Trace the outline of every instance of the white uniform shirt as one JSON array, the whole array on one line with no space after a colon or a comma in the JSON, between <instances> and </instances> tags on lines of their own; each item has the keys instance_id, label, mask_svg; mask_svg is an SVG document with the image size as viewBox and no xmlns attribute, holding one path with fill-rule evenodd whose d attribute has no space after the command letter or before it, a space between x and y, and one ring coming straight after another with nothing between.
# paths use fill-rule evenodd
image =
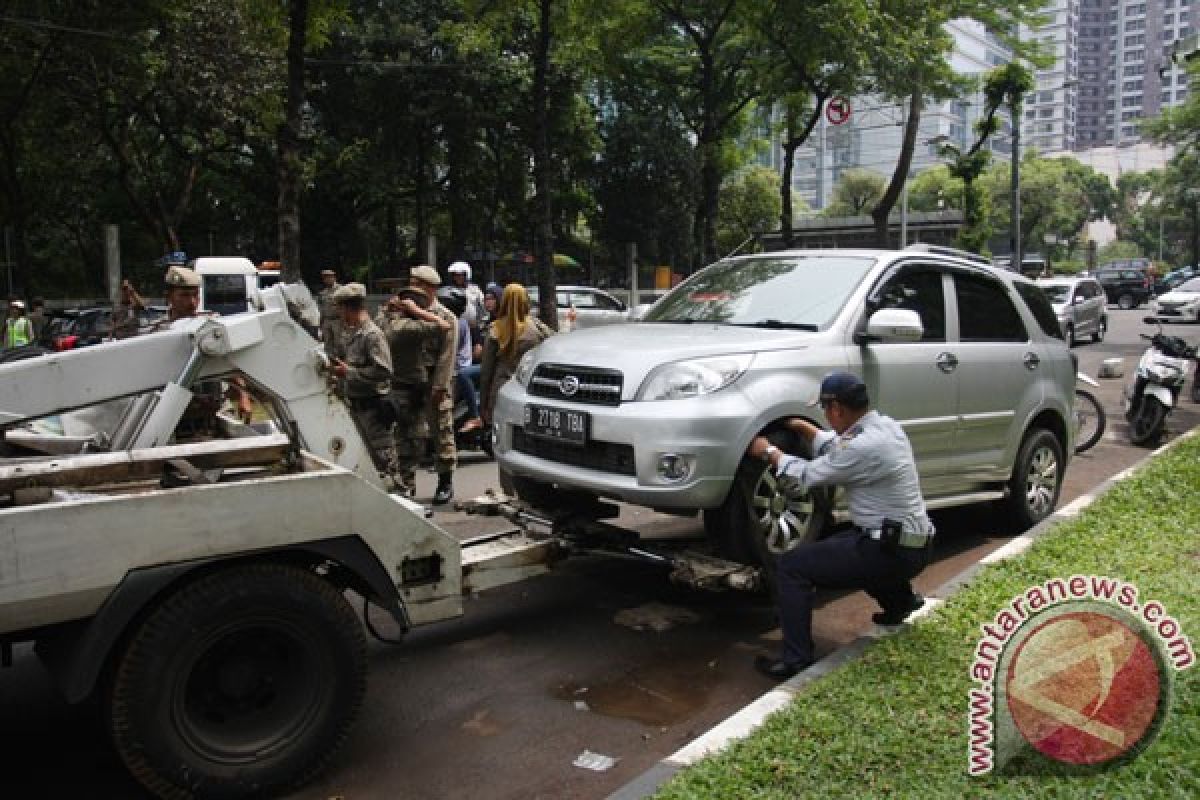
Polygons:
<instances>
[{"instance_id":1,"label":"white uniform shirt","mask_svg":"<svg viewBox=\"0 0 1200 800\"><path fill-rule=\"evenodd\" d=\"M903 522L904 532L933 533L920 492L918 475L910 444L902 428L895 420L871 410L840 436L832 431L820 431L813 440L813 449L818 455L810 461L783 453L776 467L777 474L795 480L805 489L817 486L840 485L845 486L851 519L857 527L867 530L879 530L885 517Z\"/></svg>"}]
</instances>

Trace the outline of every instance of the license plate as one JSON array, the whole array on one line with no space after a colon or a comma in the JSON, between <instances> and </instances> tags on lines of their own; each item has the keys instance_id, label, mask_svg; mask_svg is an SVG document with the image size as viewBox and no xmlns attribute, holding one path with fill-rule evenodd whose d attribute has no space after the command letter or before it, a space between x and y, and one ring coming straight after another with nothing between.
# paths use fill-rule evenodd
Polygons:
<instances>
[{"instance_id":1,"label":"license plate","mask_svg":"<svg viewBox=\"0 0 1200 800\"><path fill-rule=\"evenodd\" d=\"M589 415L585 412L535 405L526 405L525 412L524 429L527 434L580 445L585 444L587 440L589 424Z\"/></svg>"}]
</instances>

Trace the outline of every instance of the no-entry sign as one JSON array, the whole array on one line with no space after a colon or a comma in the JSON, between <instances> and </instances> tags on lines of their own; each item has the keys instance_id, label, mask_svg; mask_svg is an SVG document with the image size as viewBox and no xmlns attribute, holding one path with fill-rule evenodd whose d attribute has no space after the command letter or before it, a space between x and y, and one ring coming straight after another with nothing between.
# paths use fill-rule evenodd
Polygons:
<instances>
[{"instance_id":1,"label":"no-entry sign","mask_svg":"<svg viewBox=\"0 0 1200 800\"><path fill-rule=\"evenodd\" d=\"M834 125L839 125L847 121L851 115L851 109L849 101L845 97L835 96L828 101L826 108L826 116L828 121Z\"/></svg>"}]
</instances>

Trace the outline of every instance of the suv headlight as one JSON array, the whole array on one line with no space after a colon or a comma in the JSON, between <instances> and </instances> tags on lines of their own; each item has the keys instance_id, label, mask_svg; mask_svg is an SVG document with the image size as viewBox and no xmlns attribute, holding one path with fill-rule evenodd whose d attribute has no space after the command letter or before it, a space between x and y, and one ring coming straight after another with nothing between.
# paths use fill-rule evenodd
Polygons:
<instances>
[{"instance_id":1,"label":"suv headlight","mask_svg":"<svg viewBox=\"0 0 1200 800\"><path fill-rule=\"evenodd\" d=\"M753 359L753 354L741 354L705 358L671 363L657 368L644 381L635 398L640 401L690 398L713 393L730 385L747 370Z\"/></svg>"},{"instance_id":2,"label":"suv headlight","mask_svg":"<svg viewBox=\"0 0 1200 800\"><path fill-rule=\"evenodd\" d=\"M536 347L524 354L520 360L512 377L523 387L527 387L534 370L536 362L535 353Z\"/></svg>"}]
</instances>

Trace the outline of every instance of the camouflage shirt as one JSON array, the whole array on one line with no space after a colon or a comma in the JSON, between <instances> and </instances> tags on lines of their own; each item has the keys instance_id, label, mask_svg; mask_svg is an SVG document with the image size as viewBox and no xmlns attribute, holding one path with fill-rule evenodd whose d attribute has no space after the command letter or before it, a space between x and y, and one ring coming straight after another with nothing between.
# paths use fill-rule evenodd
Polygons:
<instances>
[{"instance_id":1,"label":"camouflage shirt","mask_svg":"<svg viewBox=\"0 0 1200 800\"><path fill-rule=\"evenodd\" d=\"M348 368L342 383L343 396L349 399L363 399L375 396L386 396L391 390L392 362L387 340L377 325L368 319L356 327L343 326L334 347L330 350L330 355L345 362Z\"/></svg>"}]
</instances>

